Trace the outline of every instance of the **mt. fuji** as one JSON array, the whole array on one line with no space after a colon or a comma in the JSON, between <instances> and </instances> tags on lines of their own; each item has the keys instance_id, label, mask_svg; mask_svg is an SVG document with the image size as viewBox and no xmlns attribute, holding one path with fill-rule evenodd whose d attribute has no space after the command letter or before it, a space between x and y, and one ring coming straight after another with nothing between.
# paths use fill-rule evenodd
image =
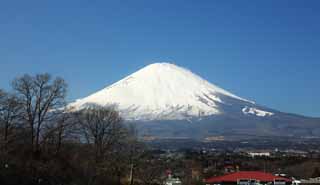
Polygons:
<instances>
[{"instance_id":1,"label":"mt. fuji","mask_svg":"<svg viewBox=\"0 0 320 185\"><path fill-rule=\"evenodd\" d=\"M320 128L319 119L311 118L290 114L283 113L263 106L258 105L254 102L233 94L217 86L212 84L184 68L168 63L156 63L147 66L119 81L87 97L78 100L69 105L73 107L77 110L85 108L92 105L107 106L114 106L120 113L123 118L127 121L137 123L137 127L144 131L148 130L151 134L168 137L178 136L191 137L203 137L220 134L227 132L246 134L249 132L259 135L280 135L291 136L296 134L303 135L320 135Z\"/></svg>"},{"instance_id":2,"label":"mt. fuji","mask_svg":"<svg viewBox=\"0 0 320 185\"><path fill-rule=\"evenodd\" d=\"M102 106L106 106L115 105L120 111L125 119L132 120L181 120L192 117L206 116L223 114L225 112L218 107L222 105L228 106L232 106L232 102L236 102L243 105L239 111L243 111L244 114L253 114L257 116L263 116L272 115L273 113L257 109L254 102L239 97L221 88L214 85L194 74L188 70L169 63L156 63L147 66L133 74L106 88L83 99L78 100L72 105L78 108L84 107L91 104L96 104Z\"/></svg>"}]
</instances>

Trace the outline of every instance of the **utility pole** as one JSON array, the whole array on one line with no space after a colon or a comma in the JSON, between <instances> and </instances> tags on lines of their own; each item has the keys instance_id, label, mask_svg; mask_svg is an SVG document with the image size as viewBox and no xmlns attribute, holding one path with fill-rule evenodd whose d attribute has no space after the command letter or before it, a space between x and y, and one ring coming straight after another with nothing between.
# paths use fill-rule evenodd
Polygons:
<instances>
[{"instance_id":1,"label":"utility pole","mask_svg":"<svg viewBox=\"0 0 320 185\"><path fill-rule=\"evenodd\" d=\"M133 185L133 163L131 163L130 172L130 178L129 176L130 185Z\"/></svg>"}]
</instances>

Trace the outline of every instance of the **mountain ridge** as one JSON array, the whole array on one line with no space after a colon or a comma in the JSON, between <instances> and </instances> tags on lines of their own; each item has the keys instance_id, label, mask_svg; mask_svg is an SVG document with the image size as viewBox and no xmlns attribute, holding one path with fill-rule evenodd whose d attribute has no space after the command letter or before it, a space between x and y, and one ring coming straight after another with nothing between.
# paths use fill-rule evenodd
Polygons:
<instances>
[{"instance_id":1,"label":"mountain ridge","mask_svg":"<svg viewBox=\"0 0 320 185\"><path fill-rule=\"evenodd\" d=\"M261 105L233 94L203 79L199 76L184 68L168 63L156 63L145 67L117 82L91 95L77 101L69 105L78 110L85 108L92 105L105 106L112 106L116 108L127 123L136 125L140 135L151 135L161 138L171 137L204 138L219 135L247 135L266 136L305 137L320 137L320 119L294 114L282 112Z\"/></svg>"}]
</instances>

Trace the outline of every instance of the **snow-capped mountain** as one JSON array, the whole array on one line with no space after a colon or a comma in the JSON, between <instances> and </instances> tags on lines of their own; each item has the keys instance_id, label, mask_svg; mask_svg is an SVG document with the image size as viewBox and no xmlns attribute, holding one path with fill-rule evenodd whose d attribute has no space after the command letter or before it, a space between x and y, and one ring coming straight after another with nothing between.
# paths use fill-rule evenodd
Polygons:
<instances>
[{"instance_id":1,"label":"snow-capped mountain","mask_svg":"<svg viewBox=\"0 0 320 185\"><path fill-rule=\"evenodd\" d=\"M288 136L292 137L303 136L320 136L320 119L307 117L285 113L259 105L252 101L242 98L206 81L197 75L186 69L169 63L156 63L147 66L123 79L87 97L80 99L68 105L76 110L79 110L93 105L104 106L115 106L126 121L135 124L138 130L141 135L147 134L161 138L173 137L202 138L219 135L263 136Z\"/></svg>"},{"instance_id":2,"label":"snow-capped mountain","mask_svg":"<svg viewBox=\"0 0 320 185\"><path fill-rule=\"evenodd\" d=\"M109 106L113 105L117 107L125 119L130 120L182 120L196 117L200 117L224 114L226 108L234 106L238 107L237 112L258 116L271 116L275 114L262 109L253 102L235 95L203 79L197 75L186 69L169 63L156 63L147 66L120 81L97 92L85 98L78 100L72 104L76 109L80 109L92 104L96 104L102 106Z\"/></svg>"}]
</instances>

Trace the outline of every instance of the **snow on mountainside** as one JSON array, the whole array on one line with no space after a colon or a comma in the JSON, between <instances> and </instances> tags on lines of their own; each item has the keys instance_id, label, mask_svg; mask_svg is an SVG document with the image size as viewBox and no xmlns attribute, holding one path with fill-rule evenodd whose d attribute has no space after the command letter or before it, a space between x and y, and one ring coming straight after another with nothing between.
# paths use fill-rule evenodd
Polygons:
<instances>
[{"instance_id":1,"label":"snow on mountainside","mask_svg":"<svg viewBox=\"0 0 320 185\"><path fill-rule=\"evenodd\" d=\"M242 112L245 114L251 114L262 117L266 116L270 116L274 115L274 113L266 111L260 110L256 108L252 108L246 107L242 109Z\"/></svg>"},{"instance_id":2,"label":"snow on mountainside","mask_svg":"<svg viewBox=\"0 0 320 185\"><path fill-rule=\"evenodd\" d=\"M262 110L256 106L254 102L239 97L210 83L188 70L170 63L156 63L147 66L120 81L93 94L85 98L78 100L70 105L77 109L81 109L92 104L96 104L102 106L108 106L115 105L126 120L181 120L196 117L203 116L220 115L225 113L225 109L236 104L238 114L261 116L272 116L274 113Z\"/></svg>"}]
</instances>

